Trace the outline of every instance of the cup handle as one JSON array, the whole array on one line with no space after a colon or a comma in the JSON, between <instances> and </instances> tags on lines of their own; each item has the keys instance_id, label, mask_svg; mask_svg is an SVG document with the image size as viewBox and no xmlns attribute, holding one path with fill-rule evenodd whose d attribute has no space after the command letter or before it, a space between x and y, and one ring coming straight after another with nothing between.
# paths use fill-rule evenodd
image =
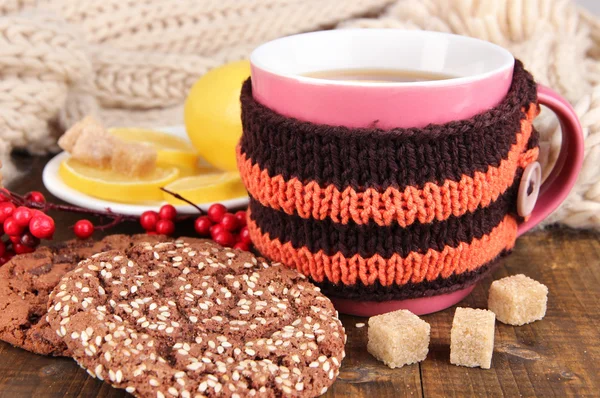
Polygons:
<instances>
[{"instance_id":1,"label":"cup handle","mask_svg":"<svg viewBox=\"0 0 600 398\"><path fill-rule=\"evenodd\" d=\"M538 102L547 107L555 113L559 120L562 132L562 145L557 161L548 177L541 186L539 190L539 196L531 213L527 220L518 226L518 237L539 223L560 205L566 198L575 183L584 159L584 140L580 123L573 107L560 95L546 86L538 85ZM519 198L519 206L523 199Z\"/></svg>"}]
</instances>

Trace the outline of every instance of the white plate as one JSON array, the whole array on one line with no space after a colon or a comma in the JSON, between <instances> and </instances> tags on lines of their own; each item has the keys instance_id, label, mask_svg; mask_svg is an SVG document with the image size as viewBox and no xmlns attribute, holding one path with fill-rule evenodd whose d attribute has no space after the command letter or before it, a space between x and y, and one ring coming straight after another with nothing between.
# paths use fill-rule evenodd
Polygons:
<instances>
[{"instance_id":1,"label":"white plate","mask_svg":"<svg viewBox=\"0 0 600 398\"><path fill-rule=\"evenodd\" d=\"M43 171L43 182L48 191L58 198L71 204L90 209L102 211L109 209L113 212L118 214L133 215L140 215L147 210L158 210L162 204L167 202L148 202L140 204L127 204L99 199L80 192L66 185L58 174L60 163L69 156L67 152L62 152L50 160L46 165ZM229 209L243 208L248 204L249 198L246 196L220 202ZM167 133L187 139L184 126L175 126L171 127L161 128L156 130ZM176 208L179 214L195 214L199 211L190 205L177 205ZM196 204L202 209L206 211L213 202Z\"/></svg>"}]
</instances>

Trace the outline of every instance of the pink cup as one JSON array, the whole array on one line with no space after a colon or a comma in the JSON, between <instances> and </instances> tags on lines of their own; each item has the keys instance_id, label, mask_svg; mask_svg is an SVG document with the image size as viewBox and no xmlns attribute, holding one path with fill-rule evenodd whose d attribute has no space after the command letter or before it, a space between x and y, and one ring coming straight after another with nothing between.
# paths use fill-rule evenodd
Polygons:
<instances>
[{"instance_id":1,"label":"pink cup","mask_svg":"<svg viewBox=\"0 0 600 398\"><path fill-rule=\"evenodd\" d=\"M381 128L406 127L422 127L430 123L439 124L455 120L467 119L499 104L510 89L515 59L507 50L491 43L467 37L436 32L383 29L353 29L314 32L281 38L262 45L251 54L251 71L253 95L257 101L281 114L314 123L352 127L366 127L376 125ZM583 138L580 124L572 107L559 95L547 87L538 86L538 102L550 108L559 118L562 128L562 148L557 162L546 181L541 185L539 164L525 170L526 180L519 195L519 210L530 216L519 227L519 235L532 228L552 212L564 200L574 184L583 161ZM340 312L366 316L403 308L408 309L417 314L435 312L455 304L471 292L473 286L461 291L427 298L381 302L361 302L335 298L334 303ZM326 80L302 76L315 71L364 68L410 70L440 73L458 77L444 80L403 83L378 83L355 81ZM538 187L533 194L526 192L530 182Z\"/></svg>"}]
</instances>

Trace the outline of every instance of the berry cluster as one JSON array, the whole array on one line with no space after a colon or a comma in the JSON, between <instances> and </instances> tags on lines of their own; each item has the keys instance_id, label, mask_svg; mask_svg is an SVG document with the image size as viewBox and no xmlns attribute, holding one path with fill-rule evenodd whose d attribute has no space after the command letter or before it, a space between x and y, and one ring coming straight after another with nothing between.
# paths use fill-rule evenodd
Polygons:
<instances>
[{"instance_id":1,"label":"berry cluster","mask_svg":"<svg viewBox=\"0 0 600 398\"><path fill-rule=\"evenodd\" d=\"M106 225L95 225L87 219L79 219L72 228L78 239L89 239L96 230L107 230L124 221L137 221L148 234L174 235L176 222L186 220L188 216L178 217L176 208L169 204L164 205L157 211L145 211L139 219L134 216L114 214L109 208L105 211L97 211L78 207L47 202L42 193L35 191L22 196L5 189L0 189L0 238L6 234L8 239L0 240L0 265L4 264L15 255L33 252L42 239L51 240L55 231L55 221L46 213L50 210L71 212L91 215L112 220ZM206 213L196 205L177 194L165 191L197 208L200 215L194 221L194 229L201 237L209 237L221 245L248 251L251 247L251 242L246 224L246 211L239 211L234 214L229 212L223 204L213 204Z\"/></svg>"},{"instance_id":2,"label":"berry cluster","mask_svg":"<svg viewBox=\"0 0 600 398\"><path fill-rule=\"evenodd\" d=\"M194 226L197 233L201 236L207 237L209 236L217 243L223 246L232 247L246 251L250 250L251 241L246 223L246 211L239 211L234 214L227 212L227 208L221 204L214 204L210 206L206 215L199 216L195 221Z\"/></svg>"},{"instance_id":3,"label":"berry cluster","mask_svg":"<svg viewBox=\"0 0 600 398\"><path fill-rule=\"evenodd\" d=\"M20 254L33 252L42 239L51 239L55 231L55 224L53 219L42 211L25 205L25 203L29 203L43 205L45 201L44 195L37 191L31 192L24 196L23 204L17 205L11 201L11 196L2 191L0 195L0 235L7 235L8 240L0 240L0 264L3 264L9 260L16 254Z\"/></svg>"},{"instance_id":4,"label":"berry cluster","mask_svg":"<svg viewBox=\"0 0 600 398\"><path fill-rule=\"evenodd\" d=\"M234 214L228 212L226 207L221 204L214 204L210 206L206 215L202 215L196 218L194 223L194 227L197 233L203 237L211 237L215 242L227 247L232 247L248 251L251 243L246 222L246 211L239 211ZM175 231L175 222L177 215L176 208L168 204L162 206L158 212L154 211L147 211L143 212L140 218L140 224L145 231L150 234L157 234L172 235Z\"/></svg>"},{"instance_id":5,"label":"berry cluster","mask_svg":"<svg viewBox=\"0 0 600 398\"><path fill-rule=\"evenodd\" d=\"M159 212L153 211L144 211L140 217L140 224L148 234L155 234L172 235L175 231L175 220L177 216L177 212L174 206L167 204L160 207Z\"/></svg>"}]
</instances>

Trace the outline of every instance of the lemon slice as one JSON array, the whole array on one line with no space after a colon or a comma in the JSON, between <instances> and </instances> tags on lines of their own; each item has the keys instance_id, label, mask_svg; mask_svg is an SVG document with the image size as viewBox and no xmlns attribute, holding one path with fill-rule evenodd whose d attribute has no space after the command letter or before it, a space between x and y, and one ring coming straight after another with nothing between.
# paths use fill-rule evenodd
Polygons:
<instances>
[{"instance_id":1,"label":"lemon slice","mask_svg":"<svg viewBox=\"0 0 600 398\"><path fill-rule=\"evenodd\" d=\"M238 172L223 172L181 178L164 187L168 190L179 194L185 198L196 204L203 203L216 202L240 197L248 195L247 194ZM163 193L163 198L169 203L175 205L187 204L181 201L166 193Z\"/></svg>"},{"instance_id":2,"label":"lemon slice","mask_svg":"<svg viewBox=\"0 0 600 398\"><path fill-rule=\"evenodd\" d=\"M203 175L217 173L223 173L223 172L214 168L210 166L204 166L200 165L194 168L183 167L179 167L179 178L183 178L185 177Z\"/></svg>"},{"instance_id":3,"label":"lemon slice","mask_svg":"<svg viewBox=\"0 0 600 398\"><path fill-rule=\"evenodd\" d=\"M179 170L175 167L158 167L149 175L142 177L132 177L117 173L110 169L102 169L88 166L72 158L68 158L61 163L59 170L59 175L68 186L88 195L98 198L113 201L127 203L133 203L149 201L161 201L163 197L160 188L179 178Z\"/></svg>"},{"instance_id":4,"label":"lemon slice","mask_svg":"<svg viewBox=\"0 0 600 398\"><path fill-rule=\"evenodd\" d=\"M135 142L145 144L154 147L157 151L157 164L163 166L167 165L190 169L197 167L198 161L198 155L196 150L191 143L179 137L174 136L170 134L152 130L139 128L113 128L108 130L110 134L127 142Z\"/></svg>"}]
</instances>

